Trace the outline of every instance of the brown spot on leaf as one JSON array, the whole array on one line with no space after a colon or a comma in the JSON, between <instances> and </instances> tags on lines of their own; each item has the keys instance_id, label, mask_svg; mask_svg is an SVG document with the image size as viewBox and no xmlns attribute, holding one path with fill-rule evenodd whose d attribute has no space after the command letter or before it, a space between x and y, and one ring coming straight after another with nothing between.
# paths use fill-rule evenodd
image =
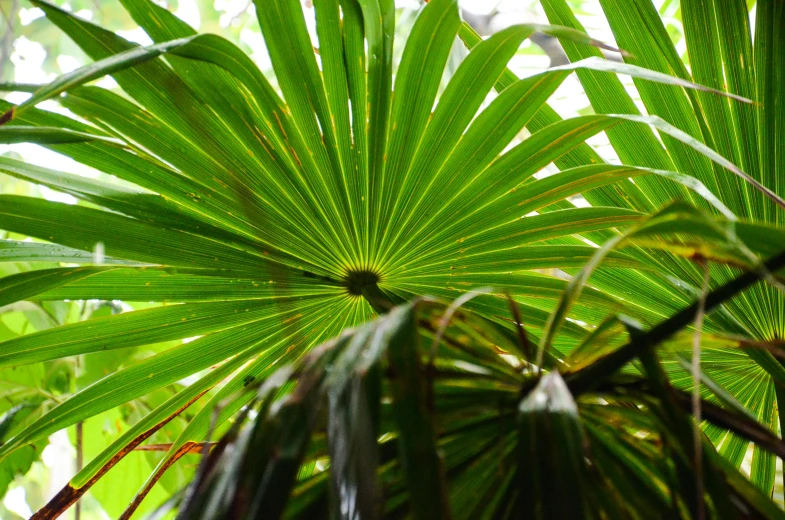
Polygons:
<instances>
[{"instance_id":1,"label":"brown spot on leaf","mask_svg":"<svg viewBox=\"0 0 785 520\"><path fill-rule=\"evenodd\" d=\"M0 126L1 126L7 123L13 119L15 111L15 107L14 109L13 107L1 115L0 116Z\"/></svg>"}]
</instances>

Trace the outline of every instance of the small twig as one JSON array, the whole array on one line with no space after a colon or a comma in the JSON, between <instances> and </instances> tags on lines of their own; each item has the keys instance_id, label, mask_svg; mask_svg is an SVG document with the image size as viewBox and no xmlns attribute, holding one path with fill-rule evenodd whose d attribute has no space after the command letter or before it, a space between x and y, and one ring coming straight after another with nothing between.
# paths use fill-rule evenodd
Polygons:
<instances>
[{"instance_id":1,"label":"small twig","mask_svg":"<svg viewBox=\"0 0 785 520\"><path fill-rule=\"evenodd\" d=\"M83 468L83 421L81 421L76 424L76 472L79 473ZM74 520L80 520L81 516L81 500L77 499L75 506Z\"/></svg>"},{"instance_id":2,"label":"small twig","mask_svg":"<svg viewBox=\"0 0 785 520\"><path fill-rule=\"evenodd\" d=\"M101 5L100 0L92 0L92 3L95 10L99 15L101 17L103 17L104 13L101 9Z\"/></svg>"},{"instance_id":3,"label":"small twig","mask_svg":"<svg viewBox=\"0 0 785 520\"><path fill-rule=\"evenodd\" d=\"M145 485L141 491L137 494L118 520L128 520L134 513L152 488L169 468L187 454L202 453L203 445L208 444L213 445L218 443L200 443L192 441L188 441L182 446L162 465L157 470ZM156 445L138 446L135 450L143 450L160 446L172 447L170 443L165 445Z\"/></svg>"},{"instance_id":4,"label":"small twig","mask_svg":"<svg viewBox=\"0 0 785 520\"><path fill-rule=\"evenodd\" d=\"M202 454L204 449L207 448L208 450L218 443L216 442L200 442L188 441L186 444L190 447L185 453L188 453ZM135 451L145 451L168 452L172 447L174 443L166 443L164 444L157 444L141 445L134 448Z\"/></svg>"},{"instance_id":5,"label":"small twig","mask_svg":"<svg viewBox=\"0 0 785 520\"><path fill-rule=\"evenodd\" d=\"M10 63L11 51L15 37L14 19L17 15L19 8L18 0L13 0L10 10L10 14L7 15L0 2L0 13L6 20L7 31L0 42L0 80L4 80L6 71L5 66Z\"/></svg>"},{"instance_id":6,"label":"small twig","mask_svg":"<svg viewBox=\"0 0 785 520\"><path fill-rule=\"evenodd\" d=\"M81 472L84 466L84 422L80 421L75 424L76 460L76 473ZM84 321L88 319L92 313L92 307L87 300L84 300L81 307L78 321ZM78 497L74 505L74 520L81 520L81 501ZM81 364L82 356L76 356L76 364L77 374Z\"/></svg>"}]
</instances>

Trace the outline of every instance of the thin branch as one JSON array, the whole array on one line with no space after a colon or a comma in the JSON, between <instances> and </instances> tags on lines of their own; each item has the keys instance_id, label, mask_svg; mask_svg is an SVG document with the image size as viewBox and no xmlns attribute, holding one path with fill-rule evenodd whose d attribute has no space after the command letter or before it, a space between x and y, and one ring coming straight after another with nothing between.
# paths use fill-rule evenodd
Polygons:
<instances>
[{"instance_id":1,"label":"thin branch","mask_svg":"<svg viewBox=\"0 0 785 520\"><path fill-rule=\"evenodd\" d=\"M158 469L145 485L143 489L137 494L118 520L129 520L152 488L160 479L167 470L183 456L190 453L201 453L205 444L213 445L218 443L202 443L189 441L184 444L162 465ZM142 446L135 448L138 450L144 450L158 445L152 445L148 446ZM168 447L172 445L163 445Z\"/></svg>"},{"instance_id":2,"label":"thin branch","mask_svg":"<svg viewBox=\"0 0 785 520\"><path fill-rule=\"evenodd\" d=\"M76 424L76 472L79 473L83 468L84 457L83 442L83 434L84 424L82 420ZM74 520L81 520L81 501L77 499L75 506Z\"/></svg>"},{"instance_id":3,"label":"thin branch","mask_svg":"<svg viewBox=\"0 0 785 520\"><path fill-rule=\"evenodd\" d=\"M56 518L80 498L105 474L135 448L176 417L206 393L209 389L198 394L169 416L135 438L124 447L93 475L87 483L77 488L73 487L70 483L65 485L50 501L33 515L29 520L46 520Z\"/></svg>"},{"instance_id":4,"label":"thin branch","mask_svg":"<svg viewBox=\"0 0 785 520\"><path fill-rule=\"evenodd\" d=\"M565 374L565 380L573 394L579 394L590 390L608 375L617 371L637 356L642 349L651 348L674 335L695 320L699 305L697 301L653 328L641 337L626 344L579 371ZM765 271L760 269L746 272L736 278L712 291L706 296L704 312L709 312L732 298L742 291L765 277L764 271L775 272L785 268L785 250L767 260L763 265Z\"/></svg>"}]
</instances>

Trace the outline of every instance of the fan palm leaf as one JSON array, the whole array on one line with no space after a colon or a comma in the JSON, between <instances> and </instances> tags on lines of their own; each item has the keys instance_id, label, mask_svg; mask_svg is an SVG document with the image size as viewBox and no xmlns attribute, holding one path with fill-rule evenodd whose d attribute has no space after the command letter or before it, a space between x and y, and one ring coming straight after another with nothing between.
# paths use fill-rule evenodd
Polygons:
<instances>
[{"instance_id":1,"label":"fan palm leaf","mask_svg":"<svg viewBox=\"0 0 785 520\"><path fill-rule=\"evenodd\" d=\"M16 107L4 101L0 142L32 141L126 182L107 184L0 157L0 171L70 194L85 202L75 206L11 195L0 196L0 228L49 243L6 242L0 250L0 259L91 264L86 254L100 242L108 255L103 264L35 270L4 278L1 302L94 299L176 303L82 322L15 338L0 344L0 365L11 366L201 336L119 369L18 430L0 449L0 457L77 422L197 373L202 377L151 411L85 467L56 499L61 508L75 500L115 461L197 400L202 404L159 465L164 469L189 442L201 441L254 397L240 389L270 376L282 364L298 364L313 346L423 293L449 299L476 286L491 285L507 290L515 300L531 343L541 343L548 363L578 347L607 316L621 309L647 324L657 323L693 300L701 269L683 257L694 256L684 233L706 243L700 254L718 261L758 269L758 258L780 252L767 241L767 233L781 233L780 187L736 156L675 118L635 118L628 106L596 109L599 114L561 121L545 102L571 72L616 86L615 72L636 77L662 96L712 103L751 118L756 109L743 98L756 96L745 90L733 100L720 83L704 87L678 71L646 63L647 68L589 60L519 80L504 68L523 40L539 29L561 38L568 49L591 49L593 43L558 6L561 27L515 26L481 42L460 20L454 0L434 0L420 12L395 70L393 66L394 6L387 0L315 1L317 55L298 1L258 2L256 10L274 68L274 81L267 79L243 52L216 35L199 35L169 12L146 0L122 0L129 13L156 43L144 48L41 0L32 1L96 62L59 78ZM735 301L705 324L711 334L743 333L748 339L771 340L758 329L782 322L745 317ZM572 274L598 255L596 246L614 238L627 249L605 251L589 289L565 292L567 280L535 271L559 269ZM465 306L505 330L514 330L506 299L490 294L466 301ZM601 131L620 136L630 128L635 137L618 145L624 166L605 164L584 142ZM473 49L448 82L442 76L456 34ZM587 89L593 103L627 101L600 88ZM110 73L124 93L84 84ZM38 102L54 98L71 113L62 115L35 108ZM776 289L755 288L772 310L783 304ZM651 218L644 215L678 198L700 207L675 206ZM716 284L729 280L734 268L711 265ZM752 366L772 373L767 353L757 349ZM594 207L575 208L564 199L584 193ZM543 179L535 174L552 161L563 171ZM761 213L746 210L745 200L760 200ZM527 139L516 138L524 127L532 132ZM663 147L650 127L663 133Z\"/></svg>"}]
</instances>

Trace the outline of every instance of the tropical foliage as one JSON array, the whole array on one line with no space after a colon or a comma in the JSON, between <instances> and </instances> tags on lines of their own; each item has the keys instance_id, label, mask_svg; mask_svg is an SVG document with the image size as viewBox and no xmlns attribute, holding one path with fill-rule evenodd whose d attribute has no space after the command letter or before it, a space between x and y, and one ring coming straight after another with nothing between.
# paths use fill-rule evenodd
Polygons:
<instances>
[{"instance_id":1,"label":"tropical foliage","mask_svg":"<svg viewBox=\"0 0 785 520\"><path fill-rule=\"evenodd\" d=\"M362 518L411 516L415 518L575 518L598 517L640 518L681 517L782 517L781 510L714 449L707 438L698 438L702 461L696 470L690 396L672 388L651 347L695 315L697 305L646 333L628 320L632 341L610 354L588 360L582 347L561 361L565 379L555 370L544 375L524 369L533 365L522 329L517 337L468 315L456 316L457 306L443 307L422 299L320 347L311 354L298 374L284 368L266 381L256 398L258 414L252 426L230 432L210 452L180 509L180 518L256 518L260 515L318 518L330 516ZM704 401L701 406L707 420L781 455L785 447L777 437L754 420L730 395L717 391L726 409ZM640 361L645 376L609 376L635 356ZM719 302L721 290L707 297L709 307ZM696 500L703 486L705 474L705 502ZM510 358L497 355L502 348Z\"/></svg>"},{"instance_id":2,"label":"tropical foliage","mask_svg":"<svg viewBox=\"0 0 785 520\"><path fill-rule=\"evenodd\" d=\"M150 408L86 465L37 517L49 518L71 505L127 454L169 429L165 452L126 514L130 516L154 484L187 453L207 453L179 510L181 516L256 517L259 512L309 517L334 511L342 517L412 514L419 518L534 515L557 518L583 513L599 517L782 516L772 501L777 457L785 454L777 434L785 308L780 275L785 245L781 134L781 74L783 7L774 0L757 2L753 41L746 3L697 0L681 1L690 67L681 60L650 0L601 1L625 61L602 60L599 48L613 49L586 36L564 0L542 0L552 26L513 26L482 41L460 18L454 0L433 0L422 10L394 64L395 9L388 0L322 0L315 2L317 42L311 41L299 1L255 2L274 72L271 82L238 47L217 35L198 35L186 24L149 0L122 0L123 6L156 43L143 48L46 2L32 1L96 63L61 76L18 105L2 106L0 142L35 142L120 180L107 184L0 156L0 172L74 196L83 203L70 205L14 195L0 195L0 229L40 240L0 242L0 260L29 263L36 268L0 279L0 305L80 300L157 302L148 309L95 317L0 342L0 364L19 370L55 366L62 358L104 362L112 370L53 407L27 398L4 416L0 454L11 475L29 465L30 449L50 434L151 394ZM572 63L521 80L504 67L522 43L537 30L559 38ZM563 121L546 101L573 72L577 74L596 113ZM605 131L622 164L608 164L584 141ZM457 35L471 51L452 75L442 75ZM632 76L647 113L642 115L614 73ZM123 93L85 84L109 74ZM65 115L35 108L56 98ZM748 482L739 469L748 450L752 455ZM579 194L590 204L581 208L568 201ZM551 162L560 172L542 175Z\"/></svg>"}]
</instances>

